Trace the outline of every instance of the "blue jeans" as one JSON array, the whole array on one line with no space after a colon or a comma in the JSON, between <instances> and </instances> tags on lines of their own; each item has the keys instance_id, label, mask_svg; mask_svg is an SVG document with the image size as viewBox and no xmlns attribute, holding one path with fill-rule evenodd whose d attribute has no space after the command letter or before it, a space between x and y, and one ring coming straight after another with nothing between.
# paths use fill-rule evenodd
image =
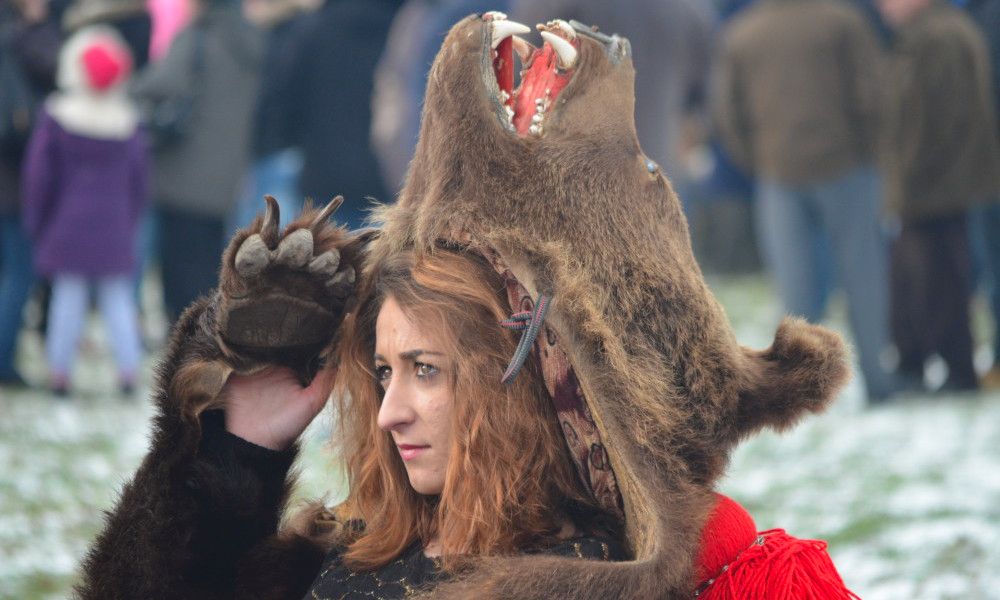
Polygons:
<instances>
[{"instance_id":1,"label":"blue jeans","mask_svg":"<svg viewBox=\"0 0 1000 600\"><path fill-rule=\"evenodd\" d=\"M237 230L247 226L257 214L264 210L264 195L274 196L279 205L282 225L287 224L299 214L303 203L298 190L298 179L302 166L303 159L300 151L293 149L286 149L259 159L252 166L242 193L232 213L230 223L226 224L230 235ZM316 199L317 203L325 204L329 199Z\"/></svg>"},{"instance_id":2,"label":"blue jeans","mask_svg":"<svg viewBox=\"0 0 1000 600\"><path fill-rule=\"evenodd\" d=\"M35 279L32 264L31 244L22 230L19 215L0 215L0 377L9 377L15 374L15 356L17 339L22 325L22 314L24 305L31 292Z\"/></svg>"},{"instance_id":3,"label":"blue jeans","mask_svg":"<svg viewBox=\"0 0 1000 600\"><path fill-rule=\"evenodd\" d=\"M973 209L970 213L969 235L972 252L975 279L982 283L984 289L988 294L992 316L996 325L993 343L994 365L1000 364L1000 203L990 203Z\"/></svg>"},{"instance_id":4,"label":"blue jeans","mask_svg":"<svg viewBox=\"0 0 1000 600\"><path fill-rule=\"evenodd\" d=\"M831 285L830 271L847 296L849 321L869 397L881 399L893 391L893 378L882 369L879 356L889 342L888 305L888 243L880 224L880 179L875 169L860 167L832 180L805 185L792 185L766 180L758 181L756 193L756 222L759 241L767 264L773 275L786 312L817 323L823 316Z\"/></svg>"}]
</instances>

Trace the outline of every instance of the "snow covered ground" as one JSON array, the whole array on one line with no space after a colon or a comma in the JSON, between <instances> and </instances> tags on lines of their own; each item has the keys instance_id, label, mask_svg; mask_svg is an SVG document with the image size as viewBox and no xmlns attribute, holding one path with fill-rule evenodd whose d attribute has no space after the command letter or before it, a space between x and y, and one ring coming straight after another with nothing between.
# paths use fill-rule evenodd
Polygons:
<instances>
[{"instance_id":1,"label":"snow covered ground","mask_svg":"<svg viewBox=\"0 0 1000 600\"><path fill-rule=\"evenodd\" d=\"M834 560L848 585L865 600L1000 598L1000 394L915 398L883 408L864 409L858 383L852 384L834 408L825 415L810 419L784 437L766 433L744 444L736 454L721 490L744 504L756 518L759 530L781 527L796 536L828 539ZM143 458L151 410L144 400L129 400L113 396L113 374L99 327L92 332L77 370L79 390L71 400L58 400L38 391L14 392L0 388L0 599L65 598L70 592L78 562L101 525L102 511L112 506L118 489ZM716 279L712 283L745 345L767 346L778 318L771 290L761 278ZM307 433L307 451L302 458L304 496L343 486L323 447L329 417L322 415ZM42 381L39 341L28 335L23 363L33 381ZM834 327L842 322L834 309Z\"/></svg>"}]
</instances>

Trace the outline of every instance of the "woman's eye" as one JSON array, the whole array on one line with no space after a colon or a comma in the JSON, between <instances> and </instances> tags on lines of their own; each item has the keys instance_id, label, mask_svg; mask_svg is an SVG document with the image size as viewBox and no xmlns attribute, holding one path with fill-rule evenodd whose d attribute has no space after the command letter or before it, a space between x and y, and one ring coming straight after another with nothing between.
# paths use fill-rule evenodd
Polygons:
<instances>
[{"instance_id":1,"label":"woman's eye","mask_svg":"<svg viewBox=\"0 0 1000 600\"><path fill-rule=\"evenodd\" d=\"M391 376L391 368L386 365L381 366L377 366L375 370L376 379L380 383L385 383Z\"/></svg>"},{"instance_id":2,"label":"woman's eye","mask_svg":"<svg viewBox=\"0 0 1000 600\"><path fill-rule=\"evenodd\" d=\"M419 377L428 377L433 375L437 373L438 369L432 365L425 363L416 363L417 375Z\"/></svg>"}]
</instances>

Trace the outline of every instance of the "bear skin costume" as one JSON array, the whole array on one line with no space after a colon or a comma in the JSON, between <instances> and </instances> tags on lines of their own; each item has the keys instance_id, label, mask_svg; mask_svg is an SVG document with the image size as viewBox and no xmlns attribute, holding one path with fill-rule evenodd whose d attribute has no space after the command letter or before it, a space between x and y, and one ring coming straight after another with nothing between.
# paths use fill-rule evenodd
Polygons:
<instances>
[{"instance_id":1,"label":"bear skin costume","mask_svg":"<svg viewBox=\"0 0 1000 600\"><path fill-rule=\"evenodd\" d=\"M686 221L671 184L639 148L633 118L633 71L629 41L577 23L549 22L544 47L536 49L509 34L522 31L498 12L467 17L452 28L430 71L418 148L398 203L378 210L379 231L349 233L327 223L332 207L308 212L279 233L276 203L269 199L267 214L235 237L224 255L218 293L191 306L177 325L159 372L151 451L122 496L86 560L78 593L85 598L300 598L309 587L326 552L349 531L352 515L317 504L277 528L286 490L270 491L217 472L202 441L203 427L218 427L219 392L231 372L252 372L272 363L290 366L307 382L336 347L338 327L355 301L375 293L366 275L402 251L432 252L440 246L481 253L507 280L513 322L525 326L524 348L505 376L516 376L519 360L540 360L553 398L567 400L592 428L586 453L567 440L579 473L602 503L622 520L629 561L607 562L540 556L483 558L472 570L423 593L439 598L692 598L697 586L747 547L745 543L706 568L701 540L707 519L720 502L713 490L736 443L766 426L784 431L807 413L824 410L848 378L845 345L835 333L793 318L781 322L771 348L757 352L740 346L693 258ZM512 88L513 51L524 52L525 73L519 91ZM287 469L296 452L292 448L273 467Z\"/></svg>"}]
</instances>

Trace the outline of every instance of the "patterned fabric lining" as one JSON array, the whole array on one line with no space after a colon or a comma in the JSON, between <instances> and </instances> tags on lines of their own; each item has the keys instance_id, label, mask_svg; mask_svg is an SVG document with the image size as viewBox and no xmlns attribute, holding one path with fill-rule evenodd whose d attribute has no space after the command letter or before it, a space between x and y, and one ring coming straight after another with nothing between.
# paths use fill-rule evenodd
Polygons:
<instances>
[{"instance_id":1,"label":"patterned fabric lining","mask_svg":"<svg viewBox=\"0 0 1000 600\"><path fill-rule=\"evenodd\" d=\"M555 333L548 325L544 325L534 345L548 393L551 398L569 450L581 479L603 508L619 518L623 517L621 494L599 431L589 409L571 363L560 347ZM527 291L509 271L504 271L504 277L510 303L515 312L534 312L534 302Z\"/></svg>"},{"instance_id":2,"label":"patterned fabric lining","mask_svg":"<svg viewBox=\"0 0 1000 600\"><path fill-rule=\"evenodd\" d=\"M540 365L546 387L553 404L574 464L582 482L602 507L611 514L624 521L622 496L604 444L589 408L571 362L558 344L557 334L547 325L541 322L541 330L534 342L535 355ZM491 247L477 243L465 236L458 236L467 249L484 257L502 277L505 283L512 316L500 325L515 329L514 324L536 313L535 303L526 289L516 278L496 251Z\"/></svg>"}]
</instances>

